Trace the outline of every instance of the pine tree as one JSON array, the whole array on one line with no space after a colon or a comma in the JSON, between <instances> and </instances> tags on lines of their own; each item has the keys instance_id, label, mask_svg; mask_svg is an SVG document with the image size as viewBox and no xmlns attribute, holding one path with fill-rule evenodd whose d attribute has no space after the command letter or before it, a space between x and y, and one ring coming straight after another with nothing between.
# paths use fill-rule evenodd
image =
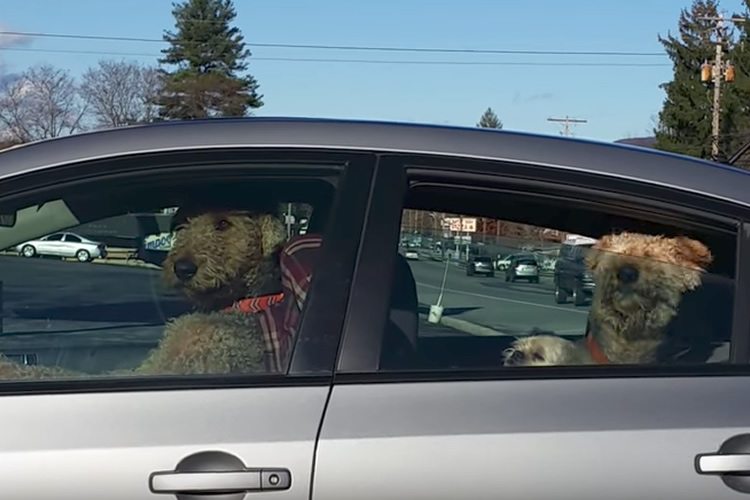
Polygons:
<instances>
[{"instance_id":1,"label":"pine tree","mask_svg":"<svg viewBox=\"0 0 750 500\"><path fill-rule=\"evenodd\" d=\"M479 122L477 123L477 127L485 128L489 128L502 129L503 125L499 118L491 108L492 107L488 107L481 117Z\"/></svg>"},{"instance_id":2,"label":"pine tree","mask_svg":"<svg viewBox=\"0 0 750 500\"><path fill-rule=\"evenodd\" d=\"M258 83L252 76L239 74L247 70L247 60L251 54L245 47L244 39L238 28L229 26L237 15L231 0L186 0L182 3L174 5L172 13L175 19L176 33L166 32L163 39L171 45L162 52L166 55L159 61L162 65L177 66L171 73L163 69L164 87L157 101L160 106L160 116L169 119L190 119L212 117L245 116L250 108L258 108L263 105L262 96L258 94Z\"/></svg>"},{"instance_id":3,"label":"pine tree","mask_svg":"<svg viewBox=\"0 0 750 500\"><path fill-rule=\"evenodd\" d=\"M673 63L674 76L672 81L661 85L667 94L655 133L657 148L703 158L711 157L713 87L701 82L701 67L706 62L711 63L714 57L716 37L716 26L713 21L699 19L704 16L719 16L717 0L694 0L690 10L682 9L679 21L679 36L670 35L659 39ZM730 149L729 138L735 125L737 99L732 85L722 85L722 107L719 149L725 156ZM728 28L724 28L723 39L728 42L724 50L729 49L732 37Z\"/></svg>"},{"instance_id":4,"label":"pine tree","mask_svg":"<svg viewBox=\"0 0 750 500\"><path fill-rule=\"evenodd\" d=\"M729 55L729 59L735 70L735 81L730 84L735 98L728 103L728 117L724 120L729 122L732 133L727 139L729 144L729 152L730 156L750 140L750 23L745 22L737 24L739 34L737 42ZM750 0L744 0L744 12L740 14L735 14L735 17L743 17L750 21Z\"/></svg>"}]
</instances>

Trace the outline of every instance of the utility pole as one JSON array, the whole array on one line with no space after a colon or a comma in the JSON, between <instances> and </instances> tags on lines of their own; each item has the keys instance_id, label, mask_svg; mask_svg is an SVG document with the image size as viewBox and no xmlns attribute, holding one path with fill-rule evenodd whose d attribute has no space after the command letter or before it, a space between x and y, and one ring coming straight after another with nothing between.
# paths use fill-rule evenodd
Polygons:
<instances>
[{"instance_id":1,"label":"utility pole","mask_svg":"<svg viewBox=\"0 0 750 500\"><path fill-rule=\"evenodd\" d=\"M713 63L704 62L701 68L701 82L711 82L713 86L712 117L712 139L711 156L714 161L718 161L719 157L719 144L720 124L721 102L721 87L722 79L729 83L734 82L734 68L729 61L723 62L724 26L726 20L723 15L718 16L704 16L697 19L716 22L716 32L715 53ZM727 20L734 23L744 22L746 19L734 17Z\"/></svg>"},{"instance_id":2,"label":"utility pole","mask_svg":"<svg viewBox=\"0 0 750 500\"><path fill-rule=\"evenodd\" d=\"M587 123L587 120L569 118L567 115L563 118L553 118L551 117L547 119L547 121L554 122L559 122L563 123L563 131L560 133L565 136L570 136L571 134L570 130L571 124L576 123Z\"/></svg>"}]
</instances>

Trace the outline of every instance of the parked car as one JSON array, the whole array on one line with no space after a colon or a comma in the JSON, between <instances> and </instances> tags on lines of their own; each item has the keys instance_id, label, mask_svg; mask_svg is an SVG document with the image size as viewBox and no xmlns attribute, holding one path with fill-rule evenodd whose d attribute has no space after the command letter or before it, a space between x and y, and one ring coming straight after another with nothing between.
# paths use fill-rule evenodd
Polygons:
<instances>
[{"instance_id":1,"label":"parked car","mask_svg":"<svg viewBox=\"0 0 750 500\"><path fill-rule=\"evenodd\" d=\"M184 205L194 200L226 203L228 191L247 204L261 195L313 206L306 238L318 235L323 243L305 240L291 250L313 250L315 259L285 259L310 286L303 303L281 322L292 325L283 341L264 335L260 348L266 350L252 370L227 373L171 373L135 376L129 370L162 341L161 332L177 299L172 292L159 299L158 271L101 265L79 269L35 259L1 259L4 309L0 351L14 360L55 366L84 375L0 380L2 447L0 453L3 499L74 498L78 500L235 497L262 500L503 498L521 500L632 498L737 500L750 490L750 397L750 307L750 173L707 161L622 145L488 129L327 120L252 117L247 119L173 121L73 135L0 151L0 248L11 248L44 235L123 214ZM586 327L587 311L559 306L536 290L499 298L496 284L466 279L451 266L430 265L414 274L397 249L403 209L419 209L503 219L599 238L616 231L656 234L688 234L711 248L713 260L695 291L683 295L667 350L648 365L502 367L501 354L518 336L553 324L575 340ZM502 318L523 317L523 332L466 326L478 335L448 328L455 310L480 316L490 308L498 313L495 329L503 329ZM432 317L443 315L440 334L425 336L424 306L435 304L442 289L446 292ZM645 289L667 285L670 273L650 276ZM215 335L226 317L217 309ZM703 261L686 248L682 258ZM207 224L206 231L228 230Z\"/></svg>"},{"instance_id":2,"label":"parked car","mask_svg":"<svg viewBox=\"0 0 750 500\"><path fill-rule=\"evenodd\" d=\"M554 270L554 294L556 303L561 304L568 302L570 296L575 306L582 306L590 301L596 286L591 272L585 264L585 257L588 250L595 244L596 239L572 235L561 244Z\"/></svg>"},{"instance_id":3,"label":"parked car","mask_svg":"<svg viewBox=\"0 0 750 500\"><path fill-rule=\"evenodd\" d=\"M415 248L411 248L411 247L404 250L404 255L406 259L411 260L419 260L420 258L419 251Z\"/></svg>"},{"instance_id":4,"label":"parked car","mask_svg":"<svg viewBox=\"0 0 750 500\"><path fill-rule=\"evenodd\" d=\"M89 262L96 258L102 258L106 257L107 253L106 245L83 237L74 233L68 232L59 232L36 239L24 242L16 246L16 251L21 255L28 258L40 256L74 257L81 262Z\"/></svg>"},{"instance_id":5,"label":"parked car","mask_svg":"<svg viewBox=\"0 0 750 500\"><path fill-rule=\"evenodd\" d=\"M505 281L514 282L519 279L523 279L533 283L539 283L539 265L536 259L532 256L513 256L505 272Z\"/></svg>"},{"instance_id":6,"label":"parked car","mask_svg":"<svg viewBox=\"0 0 750 500\"><path fill-rule=\"evenodd\" d=\"M467 263L466 272L466 276L473 276L477 274L482 274L490 277L494 277L495 273L493 266L491 257L487 256L471 255Z\"/></svg>"}]
</instances>

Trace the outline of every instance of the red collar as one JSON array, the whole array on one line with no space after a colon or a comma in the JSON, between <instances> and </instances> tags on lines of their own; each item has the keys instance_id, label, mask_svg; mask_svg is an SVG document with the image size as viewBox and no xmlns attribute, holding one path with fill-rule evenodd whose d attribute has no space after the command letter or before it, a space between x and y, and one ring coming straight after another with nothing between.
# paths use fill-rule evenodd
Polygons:
<instances>
[{"instance_id":1,"label":"red collar","mask_svg":"<svg viewBox=\"0 0 750 500\"><path fill-rule=\"evenodd\" d=\"M593 360L600 364L609 364L609 360L605 353L602 350L598 343L591 334L586 336L585 344Z\"/></svg>"},{"instance_id":2,"label":"red collar","mask_svg":"<svg viewBox=\"0 0 750 500\"><path fill-rule=\"evenodd\" d=\"M237 301L230 306L221 311L226 312L258 313L267 309L271 306L280 302L283 300L284 296L283 292L281 293L245 298Z\"/></svg>"}]
</instances>

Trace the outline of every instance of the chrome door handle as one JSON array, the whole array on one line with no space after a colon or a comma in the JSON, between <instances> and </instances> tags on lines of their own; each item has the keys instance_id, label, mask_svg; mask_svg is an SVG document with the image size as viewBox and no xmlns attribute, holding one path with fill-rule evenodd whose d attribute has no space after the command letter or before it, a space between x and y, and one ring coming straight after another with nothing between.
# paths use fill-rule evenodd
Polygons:
<instances>
[{"instance_id":1,"label":"chrome door handle","mask_svg":"<svg viewBox=\"0 0 750 500\"><path fill-rule=\"evenodd\" d=\"M696 456L696 469L698 473L705 474L721 474L744 473L750 473L750 454L701 454Z\"/></svg>"},{"instance_id":2,"label":"chrome door handle","mask_svg":"<svg viewBox=\"0 0 750 500\"><path fill-rule=\"evenodd\" d=\"M725 485L733 490L743 493L750 493L750 434L742 434L733 436L722 443L717 452L701 453L695 456L694 464L697 474L718 476Z\"/></svg>"},{"instance_id":3,"label":"chrome door handle","mask_svg":"<svg viewBox=\"0 0 750 500\"><path fill-rule=\"evenodd\" d=\"M162 494L174 494L187 493L197 495L211 495L225 493L241 493L243 497L245 492L275 491L288 489L291 485L291 474L287 469L258 469L239 471L196 472L180 472L164 471L151 474L149 484L150 489L153 493Z\"/></svg>"},{"instance_id":4,"label":"chrome door handle","mask_svg":"<svg viewBox=\"0 0 750 500\"><path fill-rule=\"evenodd\" d=\"M174 470L153 472L149 477L149 488L152 493L176 495L179 500L189 500L208 497L215 498L218 494L222 500L242 500L248 492L274 491L285 490L291 488L291 474L289 470L280 468L247 468L239 458L226 452L216 451L207 451L190 455L182 459Z\"/></svg>"},{"instance_id":5,"label":"chrome door handle","mask_svg":"<svg viewBox=\"0 0 750 500\"><path fill-rule=\"evenodd\" d=\"M204 493L219 493L261 490L261 471L247 471L245 472L193 472L189 473L169 472L156 473L151 476L150 486L153 493L181 493L185 492Z\"/></svg>"}]
</instances>

